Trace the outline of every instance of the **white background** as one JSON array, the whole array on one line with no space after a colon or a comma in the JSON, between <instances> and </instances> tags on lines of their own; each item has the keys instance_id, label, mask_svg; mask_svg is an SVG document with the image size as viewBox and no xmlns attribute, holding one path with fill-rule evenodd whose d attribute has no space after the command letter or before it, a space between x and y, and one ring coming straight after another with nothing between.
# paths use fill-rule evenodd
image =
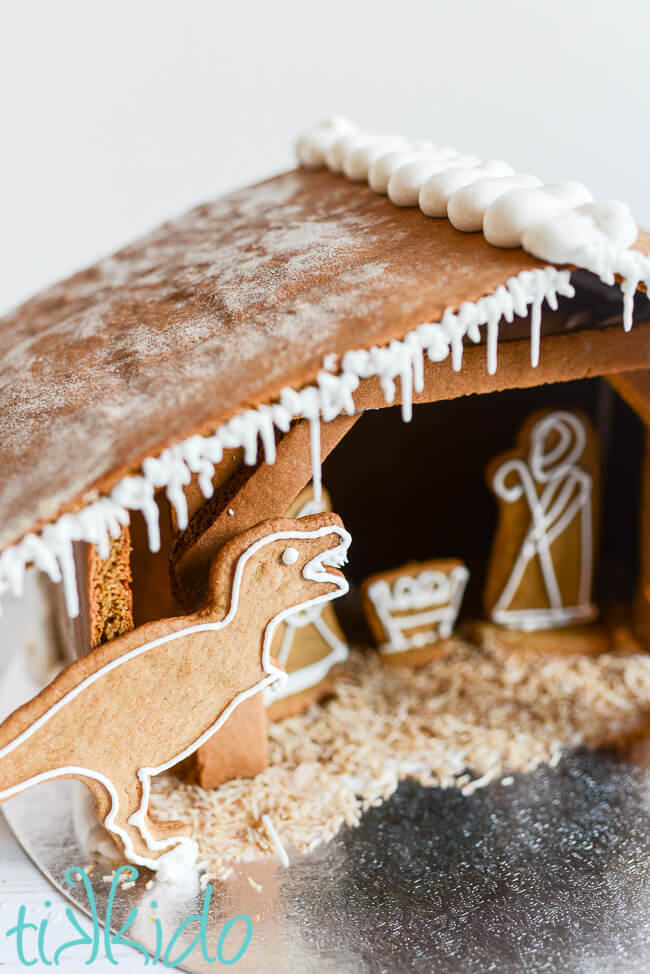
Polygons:
<instances>
[{"instance_id":1,"label":"white background","mask_svg":"<svg viewBox=\"0 0 650 974\"><path fill-rule=\"evenodd\" d=\"M650 153L650 3L646 0L432 0L363 3L315 0L250 2L191 0L0 0L0 313L36 289L91 262L191 204L292 165L293 136L332 110L342 112L368 127L399 131L454 144L487 157L500 157L545 179L576 178L585 182L596 196L622 198L631 204L638 221L650 225L650 195L647 190Z\"/></svg>"}]
</instances>

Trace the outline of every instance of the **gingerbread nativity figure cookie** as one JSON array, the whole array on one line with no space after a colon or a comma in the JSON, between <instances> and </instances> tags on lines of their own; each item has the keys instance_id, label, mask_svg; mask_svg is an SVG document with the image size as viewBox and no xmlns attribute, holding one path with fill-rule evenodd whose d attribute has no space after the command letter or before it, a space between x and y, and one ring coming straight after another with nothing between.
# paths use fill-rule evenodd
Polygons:
<instances>
[{"instance_id":1,"label":"gingerbread nativity figure cookie","mask_svg":"<svg viewBox=\"0 0 650 974\"><path fill-rule=\"evenodd\" d=\"M488 470L487 479L498 500L500 514L489 563L484 598L486 616L498 626L529 633L555 630L552 642L557 647L567 640L571 644L572 630L595 620L599 612L593 601L594 571L598 546L600 494L600 455L597 435L588 417L571 410L548 410L528 418L519 435L519 446L494 460Z\"/></svg>"},{"instance_id":2,"label":"gingerbread nativity figure cookie","mask_svg":"<svg viewBox=\"0 0 650 974\"><path fill-rule=\"evenodd\" d=\"M410 563L400 568L372 576L364 581L362 588L362 603L367 620L383 662L389 665L421 666L444 654L456 622L469 576L468 568L459 559L435 559L425 563Z\"/></svg>"},{"instance_id":3,"label":"gingerbread nativity figure cookie","mask_svg":"<svg viewBox=\"0 0 650 974\"><path fill-rule=\"evenodd\" d=\"M384 661L423 667L417 673L379 668L385 678L416 681L439 663L455 624L474 621L515 646L558 645L572 633L572 651L616 648L604 621L614 603L631 646L650 648L650 239L621 202L595 200L584 185L569 180L551 183L446 145L372 134L337 116L313 127L297 140L298 168L203 204L97 264L55 285L0 320L0 592L20 596L29 567L45 573L56 591L63 670L0 725L0 801L56 776L80 777L93 793L97 814L129 860L161 871L188 868L200 836L152 812L151 778L168 769L208 790L263 773L273 756L268 734L326 708L355 633L345 629L361 599ZM346 578L338 571L354 536ZM345 594L345 613L330 603Z\"/></svg>"},{"instance_id":4,"label":"gingerbread nativity figure cookie","mask_svg":"<svg viewBox=\"0 0 650 974\"><path fill-rule=\"evenodd\" d=\"M267 711L270 719L281 719L299 712L307 706L327 696L332 689L332 680L338 666L348 658L348 647L332 602L318 604L307 610L289 614L278 628L274 637L273 652L286 671L287 677L282 684L276 684L266 692ZM287 511L285 516L300 518L332 510L331 498L326 490L322 488L320 501L316 501L312 485L307 485Z\"/></svg>"}]
</instances>

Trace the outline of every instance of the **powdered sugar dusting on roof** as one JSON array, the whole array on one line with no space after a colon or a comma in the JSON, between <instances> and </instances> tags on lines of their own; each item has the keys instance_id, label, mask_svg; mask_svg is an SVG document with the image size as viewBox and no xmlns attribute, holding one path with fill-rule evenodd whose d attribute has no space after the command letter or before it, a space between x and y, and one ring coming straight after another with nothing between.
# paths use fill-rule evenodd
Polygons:
<instances>
[{"instance_id":1,"label":"powdered sugar dusting on roof","mask_svg":"<svg viewBox=\"0 0 650 974\"><path fill-rule=\"evenodd\" d=\"M245 190L197 209L34 299L0 323L0 397L2 454L12 458L13 475L0 486L0 509L15 516L0 531L2 542L13 540L37 517L48 517L97 478L105 459L112 468L117 458L127 463L139 460L133 449L153 415L162 416L144 449L156 447L170 418L179 436L187 430L188 414L196 413L206 396L227 389L233 405L255 393L255 388L233 389L231 377L250 362L264 362L265 377L280 380L287 365L285 355L310 328L316 357L326 352L327 316L342 317L360 307L355 284L381 279L382 261L358 261L359 239L369 239L358 213L344 211L324 216L317 208L306 220L303 205L290 203L302 189L301 177L290 173L280 179ZM337 290L314 302L309 282L332 264L341 265ZM25 483L33 485L41 496L36 506L26 503Z\"/></svg>"}]
</instances>

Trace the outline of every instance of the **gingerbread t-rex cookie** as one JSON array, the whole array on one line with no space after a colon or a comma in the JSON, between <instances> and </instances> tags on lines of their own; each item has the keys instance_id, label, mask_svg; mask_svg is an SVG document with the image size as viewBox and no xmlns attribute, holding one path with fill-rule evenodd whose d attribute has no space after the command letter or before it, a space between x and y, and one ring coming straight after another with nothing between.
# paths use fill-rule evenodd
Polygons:
<instances>
[{"instance_id":1,"label":"gingerbread t-rex cookie","mask_svg":"<svg viewBox=\"0 0 650 974\"><path fill-rule=\"evenodd\" d=\"M132 862L155 869L192 862L197 850L179 823L151 821L148 814L150 779L189 756L222 725L239 704L283 677L283 672L270 652L275 627L291 612L332 599L347 592L346 579L336 567L345 561L350 538L336 514L325 514L299 519L276 519L262 523L228 542L213 560L207 603L192 615L148 623L102 645L66 668L49 686L0 724L0 802L46 780L62 777L80 778L94 794L96 813Z\"/></svg>"}]
</instances>

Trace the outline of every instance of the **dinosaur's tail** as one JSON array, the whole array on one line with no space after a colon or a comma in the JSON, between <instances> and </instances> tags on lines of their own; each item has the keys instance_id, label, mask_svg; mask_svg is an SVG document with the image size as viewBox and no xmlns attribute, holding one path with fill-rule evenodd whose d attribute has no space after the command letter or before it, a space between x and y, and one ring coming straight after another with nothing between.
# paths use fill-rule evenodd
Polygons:
<instances>
[{"instance_id":1,"label":"dinosaur's tail","mask_svg":"<svg viewBox=\"0 0 650 974\"><path fill-rule=\"evenodd\" d=\"M25 744L6 754L0 751L0 802L10 798L32 786L55 776L49 772L43 773L36 760L31 760L29 750Z\"/></svg>"},{"instance_id":2,"label":"dinosaur's tail","mask_svg":"<svg viewBox=\"0 0 650 974\"><path fill-rule=\"evenodd\" d=\"M39 701L38 697L11 714L0 726L0 802L10 798L30 787L48 779L61 776L61 769L52 770L51 754L49 754L44 738L47 731L43 725L47 723L48 709L45 700ZM43 705L37 707L37 701Z\"/></svg>"}]
</instances>

